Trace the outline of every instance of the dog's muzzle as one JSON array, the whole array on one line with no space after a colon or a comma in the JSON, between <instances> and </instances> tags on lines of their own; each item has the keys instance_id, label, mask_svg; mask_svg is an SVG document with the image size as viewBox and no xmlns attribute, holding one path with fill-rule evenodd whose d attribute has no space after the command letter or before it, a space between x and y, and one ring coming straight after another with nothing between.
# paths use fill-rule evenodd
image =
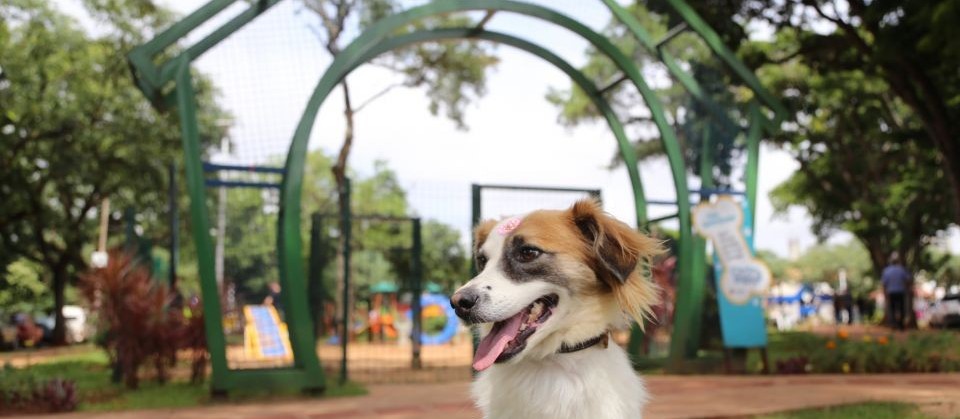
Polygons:
<instances>
[{"instance_id":1,"label":"dog's muzzle","mask_svg":"<svg viewBox=\"0 0 960 419\"><path fill-rule=\"evenodd\" d=\"M477 321L474 311L480 299L480 293L476 291L472 286L458 291L451 297L450 301L451 307L455 309L456 315L468 323Z\"/></svg>"}]
</instances>

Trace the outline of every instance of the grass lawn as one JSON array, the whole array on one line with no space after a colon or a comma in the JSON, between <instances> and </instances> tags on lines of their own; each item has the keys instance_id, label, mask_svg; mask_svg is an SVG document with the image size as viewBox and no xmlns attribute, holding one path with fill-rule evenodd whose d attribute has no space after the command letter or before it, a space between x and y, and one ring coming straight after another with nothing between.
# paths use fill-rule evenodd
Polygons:
<instances>
[{"instance_id":1,"label":"grass lawn","mask_svg":"<svg viewBox=\"0 0 960 419\"><path fill-rule=\"evenodd\" d=\"M164 385L157 384L150 376L150 368L143 367L139 390L128 390L123 386L109 382L111 373L106 355L100 350L92 349L88 352L60 356L53 360L23 368L3 368L0 372L0 382L7 383L22 382L26 380L42 381L59 378L75 381L80 401L78 411L102 411L157 408L186 407L225 402L230 403L255 400L291 399L303 397L298 391L293 390L276 393L254 392L233 392L226 401L210 399L208 383L192 384L179 380L174 380ZM336 386L336 379L330 381L324 397L336 397L366 394L366 389L355 383L348 383L344 386Z\"/></svg>"},{"instance_id":2,"label":"grass lawn","mask_svg":"<svg viewBox=\"0 0 960 419\"><path fill-rule=\"evenodd\" d=\"M824 408L810 409L781 413L760 417L760 419L926 419L931 417L922 414L916 406L910 404L881 402L870 402L868 403L838 406Z\"/></svg>"}]
</instances>

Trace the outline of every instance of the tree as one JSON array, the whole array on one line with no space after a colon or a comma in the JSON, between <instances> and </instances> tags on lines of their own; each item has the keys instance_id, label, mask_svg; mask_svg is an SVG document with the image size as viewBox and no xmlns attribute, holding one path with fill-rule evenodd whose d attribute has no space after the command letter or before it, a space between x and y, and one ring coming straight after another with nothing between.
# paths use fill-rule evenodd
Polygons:
<instances>
[{"instance_id":1,"label":"tree","mask_svg":"<svg viewBox=\"0 0 960 419\"><path fill-rule=\"evenodd\" d=\"M810 283L817 282L827 282L837 286L841 269L846 272L849 291L853 297L865 297L877 288L879 283L878 278L873 272L869 254L861 243L853 241L842 244L822 244L809 248L795 261L790 264L800 272L801 281Z\"/></svg>"},{"instance_id":2,"label":"tree","mask_svg":"<svg viewBox=\"0 0 960 419\"><path fill-rule=\"evenodd\" d=\"M226 237L229 244L225 250L225 275L236 282L238 293L251 297L259 297L265 294L266 284L277 277L276 248L276 214L271 212L263 190L235 190L228 196ZM353 219L353 269L351 283L353 289L372 285L376 282L393 279L404 285L411 274L411 224L403 221L365 221L358 217ZM424 280L436 282L447 288L467 277L467 252L460 242L459 232L449 226L433 220L427 220L422 224ZM316 150L307 155L307 169L303 188L304 226L312 226L312 213L323 214L324 255L330 257L338 252L337 244L326 238L338 234L336 211L336 188L331 169L334 158L324 154L322 150ZM378 215L406 217L411 214L405 191L400 184L396 174L384 161L374 163L374 172L367 177L351 172L350 177L355 179L351 210L354 215ZM324 278L337 277L337 267L328 265ZM331 291L335 284L323 284ZM304 259L308 258L308 247L304 252Z\"/></svg>"},{"instance_id":3,"label":"tree","mask_svg":"<svg viewBox=\"0 0 960 419\"><path fill-rule=\"evenodd\" d=\"M47 286L37 274L43 270L35 264L23 258L9 265L6 273L0 280L0 309L0 315L21 312L30 313L38 307L48 307L53 304L47 291Z\"/></svg>"},{"instance_id":4,"label":"tree","mask_svg":"<svg viewBox=\"0 0 960 419\"><path fill-rule=\"evenodd\" d=\"M769 68L762 73L764 82L778 91L794 91L784 102L795 112L797 123L788 125L770 139L787 147L800 164L800 169L770 194L777 211L785 211L790 205L803 206L814 219L813 231L822 239L842 228L855 235L868 251L876 276L885 267L891 252L898 251L913 269L920 268L923 250L953 218L948 184L940 162L943 158L932 146L910 107L895 97L889 97L889 85L877 76L858 68L844 70L811 64L796 58L776 68ZM779 36L771 49L786 48L777 45L794 43L796 39L790 32Z\"/></svg>"},{"instance_id":5,"label":"tree","mask_svg":"<svg viewBox=\"0 0 960 419\"><path fill-rule=\"evenodd\" d=\"M435 115L445 107L445 114L461 127L465 127L463 119L463 109L473 96L479 96L485 92L486 70L498 63L490 49L475 42L421 44L390 53L376 63L404 75L404 81L401 85L408 88L425 87L430 101L429 110ZM329 54L335 58L342 52L344 40L343 34L354 28L362 29L400 9L399 3L393 0L302 0L305 7L321 18L321 28L314 28L314 32ZM398 85L387 86L382 92L356 107L350 92L348 80L344 79L341 85L344 96L346 131L337 161L332 170L339 187L343 184L354 135L354 116L369 103ZM447 26L461 26L471 24L471 19L461 16L450 15L430 18L411 27L417 29Z\"/></svg>"},{"instance_id":6,"label":"tree","mask_svg":"<svg viewBox=\"0 0 960 419\"><path fill-rule=\"evenodd\" d=\"M464 128L463 109L471 98L470 93L477 97L485 92L486 70L498 63L490 49L476 42L420 44L387 54L376 63L404 75L404 82L400 85L407 87L425 87L430 101L429 109L435 116L444 107L445 114L456 122L460 128ZM337 57L343 49L344 34L354 28L362 29L400 9L398 0L302 0L304 7L317 14L321 21L321 28L313 28L318 38L331 57ZM344 99L344 114L346 125L343 142L335 164L331 168L338 191L343 190L355 132L354 116L369 103L398 86L392 84L360 105L354 105L347 78L340 83ZM446 15L427 19L407 29L416 29L469 24L470 19L461 15ZM338 279L338 294L343 290L343 280ZM343 267L343 260L338 253L337 265Z\"/></svg>"},{"instance_id":7,"label":"tree","mask_svg":"<svg viewBox=\"0 0 960 419\"><path fill-rule=\"evenodd\" d=\"M95 238L95 211L105 197L110 197L116 209L129 206L158 207L165 201L166 165L180 157L179 129L175 119L157 114L132 83L124 53L158 25L166 23L169 15L149 1L89 1L84 4L106 34L94 36L82 31L73 19L59 12L48 2L36 0L3 0L0 4L0 138L0 202L0 255L3 271L13 258L23 258L43 268L42 277L52 287L56 321L53 340L63 343L65 330L62 312L66 286L86 265L82 249ZM212 103L212 87L204 80L199 84L201 120L209 122L221 114ZM217 128L206 122L202 128L205 138L218 137Z\"/></svg>"},{"instance_id":8,"label":"tree","mask_svg":"<svg viewBox=\"0 0 960 419\"><path fill-rule=\"evenodd\" d=\"M698 175L705 129L711 130L713 174L718 185L729 186L734 180L730 178L733 164L741 154L744 146L733 127L721 122L714 113L688 93L682 85L672 82L654 86L657 95L662 102L679 140L687 168ZM711 50L693 33L688 32L679 35L664 46L699 82L709 97L734 121L742 117L737 106L734 85L719 62L713 58ZM640 159L657 158L665 153L656 127L643 99L630 83L619 83L609 90L606 97L634 139L634 146ZM586 94L575 85L567 89L551 89L546 98L560 109L559 121L570 126L604 119ZM651 76L650 68L666 72L666 68L656 54L645 49L615 17L602 32L627 55L634 58L646 77ZM661 38L681 20L655 8L657 1L647 4L635 4L627 7L655 40ZM589 61L579 70L602 86L619 77L621 73L613 62L591 46L586 52ZM612 159L611 168L624 163L618 151Z\"/></svg>"},{"instance_id":9,"label":"tree","mask_svg":"<svg viewBox=\"0 0 960 419\"><path fill-rule=\"evenodd\" d=\"M927 161L936 165L946 180L949 202L954 222L960 221L960 126L954 122L960 119L960 75L956 70L960 65L960 25L960 0L937 1L793 0L774 2L736 0L725 2L693 2L693 7L718 30L727 43L735 50L742 46L741 53L750 65L762 71L796 59L821 73L860 70L866 78L882 81L885 89L879 95L889 109L896 98L910 113L906 114L894 109L890 110L891 118L887 123L907 122L916 124L925 140L922 146L937 150L937 158ZM749 49L747 24L765 23L773 27L780 38L791 37L793 42L776 44L771 48ZM789 85L779 91L785 98L792 95Z\"/></svg>"},{"instance_id":10,"label":"tree","mask_svg":"<svg viewBox=\"0 0 960 419\"><path fill-rule=\"evenodd\" d=\"M424 248L423 253L424 281L438 284L446 291L451 293L470 278L469 269L470 254L461 243L460 232L445 224L429 219L423 226L423 236Z\"/></svg>"}]
</instances>

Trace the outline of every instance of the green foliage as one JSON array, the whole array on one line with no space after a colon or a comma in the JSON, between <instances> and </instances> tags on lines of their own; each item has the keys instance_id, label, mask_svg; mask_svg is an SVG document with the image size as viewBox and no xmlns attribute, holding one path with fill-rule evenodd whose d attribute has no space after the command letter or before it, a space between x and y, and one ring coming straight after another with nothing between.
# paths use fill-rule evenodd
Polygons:
<instances>
[{"instance_id":1,"label":"green foliage","mask_svg":"<svg viewBox=\"0 0 960 419\"><path fill-rule=\"evenodd\" d=\"M772 251L761 249L756 250L756 257L762 261L769 269L773 279L776 280L785 278L790 264L787 260L781 258Z\"/></svg>"},{"instance_id":2,"label":"green foliage","mask_svg":"<svg viewBox=\"0 0 960 419\"><path fill-rule=\"evenodd\" d=\"M774 365L787 360L802 360L806 365L799 373L893 373L916 372L920 373L960 371L960 338L956 334L937 332L914 332L904 336L872 335L868 334L853 336L842 330L835 336L829 337L797 332L772 335L770 345L771 361Z\"/></svg>"},{"instance_id":3,"label":"green foliage","mask_svg":"<svg viewBox=\"0 0 960 419\"><path fill-rule=\"evenodd\" d=\"M709 157L714 164L712 175L716 178L716 183L722 186L730 185L733 181L730 177L733 164L741 154L744 143L737 138L737 133L719 121L709 109L691 96L680 83L673 82L655 89L673 123L685 157L686 167L693 171L700 167L704 131L710 129L713 148ZM705 95L713 100L733 120L738 119L737 94L722 65L712 57L710 49L691 31L679 35L663 47L703 86ZM664 152L657 130L643 100L631 83L623 82L612 88L606 97L634 137L634 146L640 158L644 159L662 156ZM572 125L601 120L602 116L585 93L575 85L567 89L551 89L547 95L547 100L557 106L560 112L559 119L562 124ZM613 19L602 32L627 55L634 58L640 68L656 68L665 70L658 56L639 45L631 33L617 20ZM635 3L627 8L655 40L663 38L676 22L662 10L652 11L657 2L649 2L645 4ZM589 61L579 70L602 86L620 76L620 71L611 61L591 46L586 52ZM613 158L612 166L622 164L621 158L618 152Z\"/></svg>"},{"instance_id":4,"label":"green foliage","mask_svg":"<svg viewBox=\"0 0 960 419\"><path fill-rule=\"evenodd\" d=\"M40 277L43 269L35 263L25 259L19 259L8 266L7 274L0 278L0 314L21 312L30 313L39 310L45 311L51 307L53 303L48 292L48 287Z\"/></svg>"},{"instance_id":5,"label":"green foliage","mask_svg":"<svg viewBox=\"0 0 960 419\"><path fill-rule=\"evenodd\" d=\"M102 351L90 348L90 351L80 355L65 356L23 368L12 368L8 366L0 371L0 384L28 381L47 381L55 379L63 379L75 382L79 403L78 410L95 412L125 410L171 408L210 405L218 403L210 399L208 386L201 384L194 384L175 380L164 385L153 383L143 383L138 390L129 390L120 385L112 383L110 379L111 370L108 359ZM264 401L300 397L300 389L292 389L279 395L274 392L259 391L251 390L231 392L228 401L232 403L257 400ZM340 397L366 394L366 389L357 383L349 382L342 386L331 380L328 384L324 397Z\"/></svg>"},{"instance_id":6,"label":"green foliage","mask_svg":"<svg viewBox=\"0 0 960 419\"><path fill-rule=\"evenodd\" d=\"M366 177L353 173L352 204L353 222L352 284L360 291L384 280L407 286L411 273L412 224L406 221L363 220L359 216L370 215L408 217L411 213L406 195L395 172L383 161L374 163L374 172ZM239 292L256 301L267 294L266 284L278 278L276 256L276 214L265 210L268 206L264 193L258 190L237 190L228 192L226 245L224 265L226 277L237 284ZM308 154L303 192L304 220L301 224L308 228L313 224L312 213L322 214L322 252L328 262L324 270L325 288L329 294L335 289L336 265L332 260L336 254L339 222L335 181L331 169L334 160L319 150ZM460 234L454 228L433 220L424 220L422 224L424 281L438 283L447 291L468 276L468 256L460 241ZM305 246L303 258L308 259L309 246Z\"/></svg>"},{"instance_id":7,"label":"green foliage","mask_svg":"<svg viewBox=\"0 0 960 419\"><path fill-rule=\"evenodd\" d=\"M808 249L792 264L798 270L804 282L829 282L835 288L838 284L838 277L840 269L846 271L849 290L854 297L865 296L878 287L879 283L878 277L873 274L869 255L859 242L853 241L843 244L826 244L814 246Z\"/></svg>"},{"instance_id":8,"label":"green foliage","mask_svg":"<svg viewBox=\"0 0 960 419\"><path fill-rule=\"evenodd\" d=\"M424 281L440 284L445 292L452 293L456 287L469 278L469 264L470 254L461 244L460 232L451 227L436 221L430 220L424 224L423 229L424 253L423 251Z\"/></svg>"},{"instance_id":9,"label":"green foliage","mask_svg":"<svg viewBox=\"0 0 960 419\"><path fill-rule=\"evenodd\" d=\"M947 288L956 285L960 285L960 256L954 255L940 251L929 250L926 259L928 261L927 270L930 275L931 279L935 280L938 284Z\"/></svg>"},{"instance_id":10,"label":"green foliage","mask_svg":"<svg viewBox=\"0 0 960 419\"><path fill-rule=\"evenodd\" d=\"M884 266L890 253L896 249L914 269L924 266L924 248L938 231L957 220L960 184L960 128L952 122L960 118L960 76L955 71L960 63L960 38L952 37L960 20L960 2L880 2L820 0L790 0L779 2L754 2L740 0L722 3L698 2L691 4L757 72L765 86L781 97L791 112L790 121L772 140L783 145L800 161L800 170L771 195L780 211L791 205L804 206L814 217L814 232L823 237L841 228L854 234L867 249L875 272ZM773 40L749 40L745 23L768 24L774 29Z\"/></svg>"},{"instance_id":11,"label":"green foliage","mask_svg":"<svg viewBox=\"0 0 960 419\"><path fill-rule=\"evenodd\" d=\"M899 120L897 115L911 115L911 111L889 95L886 83L857 69L845 71L820 69L795 62L765 73L765 79L774 86L795 89L799 92L787 102L805 123L789 126L772 139L786 145L800 163L800 170L773 191L771 197L776 209L783 212L791 205L803 206L813 216L815 233L824 237L840 229L853 233L866 247L876 272L883 268L891 251L899 250L915 268L923 248L937 232L947 227L952 219L949 195L942 192L950 189L940 167L938 153L930 148L914 118Z\"/></svg>"},{"instance_id":12,"label":"green foliage","mask_svg":"<svg viewBox=\"0 0 960 419\"><path fill-rule=\"evenodd\" d=\"M860 404L844 405L810 409L760 416L759 419L925 419L929 417L919 412L916 406L903 403L870 402Z\"/></svg>"},{"instance_id":13,"label":"green foliage","mask_svg":"<svg viewBox=\"0 0 960 419\"><path fill-rule=\"evenodd\" d=\"M422 43L387 53L376 60L377 64L390 69L403 76L401 86L409 88L423 88L429 100L429 110L434 116L442 113L457 124L458 128L465 129L464 110L470 101L483 95L486 90L486 73L499 62L490 44L457 41L448 42ZM402 2L394 0L301 0L305 7L320 16L323 31L316 31L330 54L337 56L343 47L343 33L355 30L362 30L371 24L402 9ZM430 17L406 27L402 31L448 27L476 26L476 22L461 13ZM360 111L366 102L350 110L347 117L352 118L353 111ZM384 92L397 86L388 86Z\"/></svg>"},{"instance_id":14,"label":"green foliage","mask_svg":"<svg viewBox=\"0 0 960 419\"><path fill-rule=\"evenodd\" d=\"M268 210L268 204L264 198L269 192L258 189L236 188L227 191L225 240L224 253L224 278L236 284L238 293L249 295L266 296L267 283L279 280L277 264L277 214Z\"/></svg>"},{"instance_id":15,"label":"green foliage","mask_svg":"<svg viewBox=\"0 0 960 419\"><path fill-rule=\"evenodd\" d=\"M85 4L104 32L97 36L84 32L74 20L55 9L48 1L4 0L0 5L0 165L0 202L0 272L6 277L7 265L20 258L34 262L45 271L38 277L51 282L56 306L63 305L66 284L87 265L82 250L95 239L96 209L109 196L115 209L128 207L159 208L165 200L166 165L181 158L178 123L174 117L157 114L133 85L124 53L167 20L168 14L144 1L91 1ZM211 123L223 113L213 105L212 87L201 79L198 99L204 139L219 138L219 129ZM55 338L62 338L62 316L58 316Z\"/></svg>"}]
</instances>

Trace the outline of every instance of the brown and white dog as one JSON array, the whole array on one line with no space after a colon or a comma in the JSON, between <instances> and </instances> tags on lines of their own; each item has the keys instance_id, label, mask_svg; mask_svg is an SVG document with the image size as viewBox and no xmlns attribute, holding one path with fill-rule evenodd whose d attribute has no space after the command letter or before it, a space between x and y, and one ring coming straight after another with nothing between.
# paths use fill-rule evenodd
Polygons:
<instances>
[{"instance_id":1,"label":"brown and white dog","mask_svg":"<svg viewBox=\"0 0 960 419\"><path fill-rule=\"evenodd\" d=\"M583 199L564 211L543 210L499 221L488 221L477 227L475 255L479 274L458 290L450 300L458 315L468 323L481 324L483 338L474 357L474 368L480 372L473 386L474 400L486 418L507 419L616 419L640 417L647 395L642 381L635 373L625 352L616 344L608 345L608 332L627 326L630 318L641 321L657 298L656 288L638 269L660 250L658 243L603 212L596 202Z\"/></svg>"}]
</instances>

